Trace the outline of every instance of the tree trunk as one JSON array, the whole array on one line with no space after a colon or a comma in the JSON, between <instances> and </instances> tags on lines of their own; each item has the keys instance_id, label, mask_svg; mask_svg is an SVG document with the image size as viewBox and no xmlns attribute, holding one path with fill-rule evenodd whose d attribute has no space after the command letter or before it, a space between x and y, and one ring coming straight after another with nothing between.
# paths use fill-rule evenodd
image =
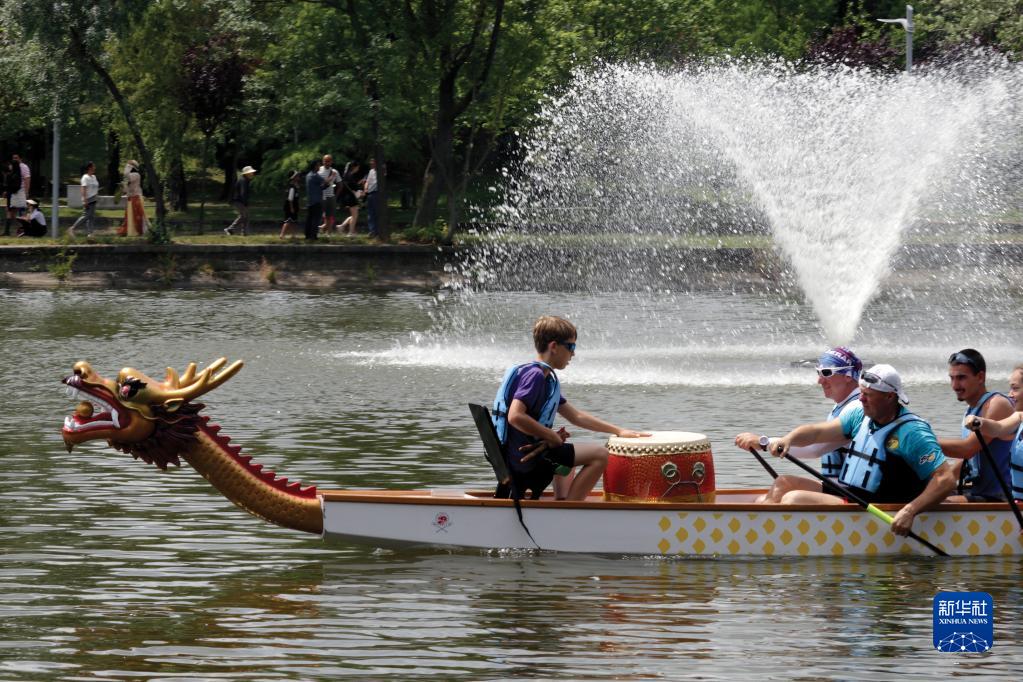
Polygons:
<instances>
[{"instance_id":1,"label":"tree trunk","mask_svg":"<svg viewBox=\"0 0 1023 682\"><path fill-rule=\"evenodd\" d=\"M117 193L121 178L121 170L120 147L119 139L116 133L111 130L107 136L108 155L107 174L107 192L112 195Z\"/></svg>"},{"instance_id":2,"label":"tree trunk","mask_svg":"<svg viewBox=\"0 0 1023 682\"><path fill-rule=\"evenodd\" d=\"M180 152L176 154L171 166L168 189L170 202L173 209L177 211L188 212L188 199L187 184Z\"/></svg>"},{"instance_id":3,"label":"tree trunk","mask_svg":"<svg viewBox=\"0 0 1023 682\"><path fill-rule=\"evenodd\" d=\"M431 171L432 169L432 157L428 161L423 173L421 186L419 195L415 203L416 210L411 224L418 227L424 224L425 217L422 213L427 202L428 195L431 190L431 186L435 184L435 178Z\"/></svg>"},{"instance_id":4,"label":"tree trunk","mask_svg":"<svg viewBox=\"0 0 1023 682\"><path fill-rule=\"evenodd\" d=\"M159 224L163 224L166 214L163 193L163 185L150 150L146 145L139 127L126 100L115 82L107 71L92 54L88 52L76 33L72 32L79 54L83 57L105 85L120 109L132 134L135 143L142 157L147 171L152 179L153 190L156 207L156 219Z\"/></svg>"}]
</instances>

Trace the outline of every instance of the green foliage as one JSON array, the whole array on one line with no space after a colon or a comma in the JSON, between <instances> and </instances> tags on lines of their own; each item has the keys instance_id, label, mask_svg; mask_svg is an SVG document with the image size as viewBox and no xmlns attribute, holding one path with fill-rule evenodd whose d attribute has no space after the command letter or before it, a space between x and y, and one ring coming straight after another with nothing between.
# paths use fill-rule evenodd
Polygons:
<instances>
[{"instance_id":1,"label":"green foliage","mask_svg":"<svg viewBox=\"0 0 1023 682\"><path fill-rule=\"evenodd\" d=\"M443 220L438 219L429 225L420 227L412 226L394 235L399 241L404 241L425 244L441 244L447 231L447 223Z\"/></svg>"},{"instance_id":2,"label":"green foliage","mask_svg":"<svg viewBox=\"0 0 1023 682\"><path fill-rule=\"evenodd\" d=\"M71 276L73 269L73 265L77 257L77 253L69 253L67 245L65 245L54 258L54 262L48 266L48 270L51 275L60 282L64 282Z\"/></svg>"},{"instance_id":3,"label":"green foliage","mask_svg":"<svg viewBox=\"0 0 1023 682\"><path fill-rule=\"evenodd\" d=\"M157 280L162 284L166 286L172 284L181 274L176 255L172 253L163 253L157 260L157 264L154 270Z\"/></svg>"},{"instance_id":4,"label":"green foliage","mask_svg":"<svg viewBox=\"0 0 1023 682\"><path fill-rule=\"evenodd\" d=\"M147 240L150 244L159 245L172 244L173 240L165 221L161 220L154 220L151 224L149 231L147 233Z\"/></svg>"},{"instance_id":5,"label":"green foliage","mask_svg":"<svg viewBox=\"0 0 1023 682\"><path fill-rule=\"evenodd\" d=\"M929 0L916 7L917 26L924 38L932 40L940 46L949 47L975 42L984 45L996 46L1006 51L1014 53L1018 59L1023 53L1023 0Z\"/></svg>"}]
</instances>

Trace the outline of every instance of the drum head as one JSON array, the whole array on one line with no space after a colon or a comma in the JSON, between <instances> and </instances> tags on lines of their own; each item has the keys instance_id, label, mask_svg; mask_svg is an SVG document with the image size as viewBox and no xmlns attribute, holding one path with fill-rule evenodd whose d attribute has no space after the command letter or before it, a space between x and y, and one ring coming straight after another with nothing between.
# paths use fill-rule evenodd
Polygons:
<instances>
[{"instance_id":1,"label":"drum head","mask_svg":"<svg viewBox=\"0 0 1023 682\"><path fill-rule=\"evenodd\" d=\"M706 435L694 432L676 431L658 431L649 436L634 438L626 438L614 436L608 439L608 451L614 454L669 453L683 453L704 452L710 450L710 442Z\"/></svg>"}]
</instances>

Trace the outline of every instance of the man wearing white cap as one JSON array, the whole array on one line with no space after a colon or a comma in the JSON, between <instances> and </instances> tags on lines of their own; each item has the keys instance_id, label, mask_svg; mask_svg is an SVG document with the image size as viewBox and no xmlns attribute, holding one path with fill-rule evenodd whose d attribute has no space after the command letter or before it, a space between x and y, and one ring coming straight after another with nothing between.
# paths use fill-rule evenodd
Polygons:
<instances>
[{"instance_id":1,"label":"man wearing white cap","mask_svg":"<svg viewBox=\"0 0 1023 682\"><path fill-rule=\"evenodd\" d=\"M906 503L895 516L891 528L898 535L907 535L917 514L942 500L952 492L956 484L955 469L945 457L929 424L903 407L909 402L897 371L891 365L879 364L862 373L859 384L861 389L860 406L829 422L801 426L771 443L769 450L778 457L788 453L791 447L852 439L839 479L839 484L870 503ZM782 502L794 504L842 504L846 498L826 493L795 490L783 496Z\"/></svg>"},{"instance_id":2,"label":"man wearing white cap","mask_svg":"<svg viewBox=\"0 0 1023 682\"><path fill-rule=\"evenodd\" d=\"M859 406L860 390L858 382L863 363L850 348L840 346L828 349L820 356L816 367L817 381L826 397L834 402L826 419L830 421ZM833 443L807 448L799 448L792 455L802 458L815 458L819 456L821 474L836 481L844 463L847 443ZM781 502L785 494L793 490L823 491L820 480L792 475L781 475L776 478L768 493L757 499L757 502ZM759 449L762 437L754 433L747 432L736 435L735 444L744 450Z\"/></svg>"},{"instance_id":3,"label":"man wearing white cap","mask_svg":"<svg viewBox=\"0 0 1023 682\"><path fill-rule=\"evenodd\" d=\"M238 227L242 236L246 235L249 225L249 214L248 210L251 180L257 171L251 166L246 165L242 170L232 193L232 204L238 214L236 218L224 231L227 235L234 235L234 229Z\"/></svg>"}]
</instances>

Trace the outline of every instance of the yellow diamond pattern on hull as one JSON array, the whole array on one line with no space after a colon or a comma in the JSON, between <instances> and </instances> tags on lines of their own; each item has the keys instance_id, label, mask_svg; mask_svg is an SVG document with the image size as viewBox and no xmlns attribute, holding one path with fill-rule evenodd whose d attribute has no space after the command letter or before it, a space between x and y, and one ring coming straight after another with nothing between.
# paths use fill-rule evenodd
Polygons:
<instances>
[{"instance_id":1,"label":"yellow diamond pattern on hull","mask_svg":"<svg viewBox=\"0 0 1023 682\"><path fill-rule=\"evenodd\" d=\"M701 511L678 512L674 515L656 514L650 521L660 532L656 547L664 554L699 554L777 556L823 556L901 554L932 554L916 541L895 536L887 526L865 512L844 508L837 513L799 512L752 512L744 510L740 513ZM1019 536L1017 526L1007 512L992 514L920 514L913 527L919 535L953 554L1023 554L1023 537Z\"/></svg>"}]
</instances>

